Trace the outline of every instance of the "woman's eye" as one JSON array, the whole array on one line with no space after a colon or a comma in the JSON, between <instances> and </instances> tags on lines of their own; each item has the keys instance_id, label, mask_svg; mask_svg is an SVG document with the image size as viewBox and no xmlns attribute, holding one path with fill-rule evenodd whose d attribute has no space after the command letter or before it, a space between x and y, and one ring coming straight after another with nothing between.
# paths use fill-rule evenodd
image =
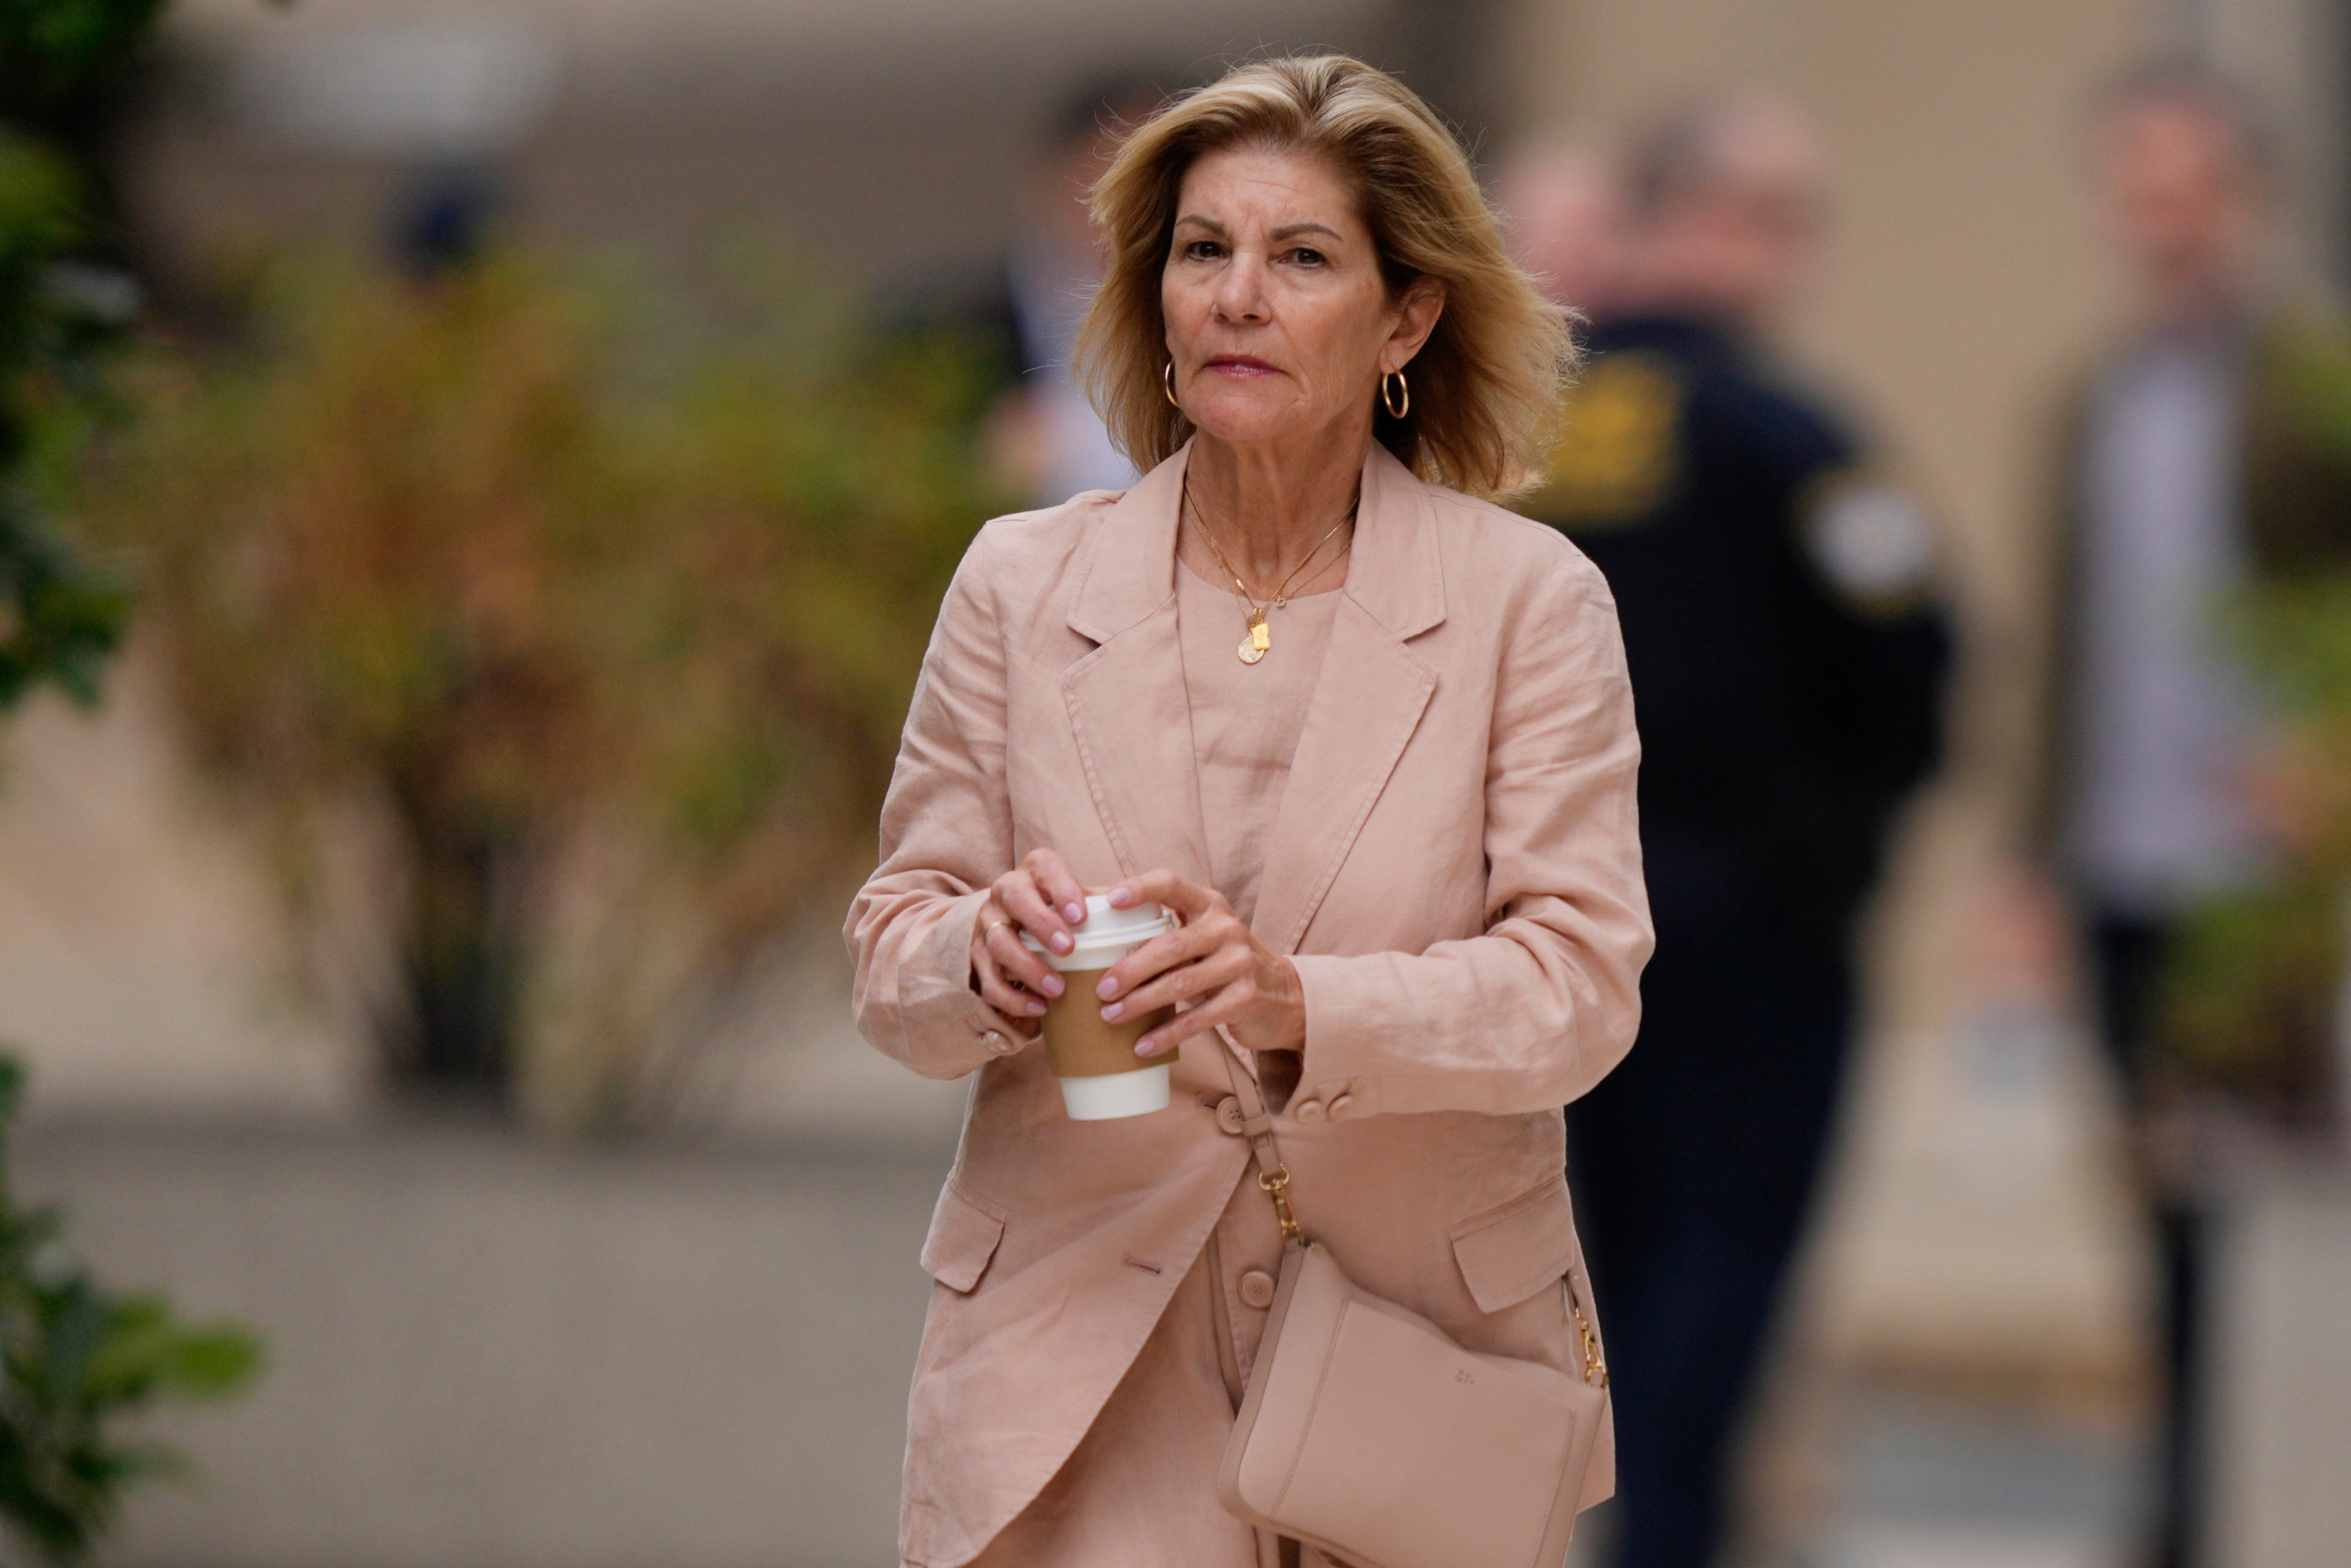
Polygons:
<instances>
[{"instance_id":1,"label":"woman's eye","mask_svg":"<svg viewBox=\"0 0 2351 1568\"><path fill-rule=\"evenodd\" d=\"M1189 259L1203 260L1214 260L1222 255L1222 247L1216 242L1206 240L1196 240L1186 246L1185 254Z\"/></svg>"},{"instance_id":2,"label":"woman's eye","mask_svg":"<svg viewBox=\"0 0 2351 1568\"><path fill-rule=\"evenodd\" d=\"M1293 260L1301 266L1312 267L1323 266L1327 259L1320 251L1308 247L1300 247L1292 253Z\"/></svg>"}]
</instances>

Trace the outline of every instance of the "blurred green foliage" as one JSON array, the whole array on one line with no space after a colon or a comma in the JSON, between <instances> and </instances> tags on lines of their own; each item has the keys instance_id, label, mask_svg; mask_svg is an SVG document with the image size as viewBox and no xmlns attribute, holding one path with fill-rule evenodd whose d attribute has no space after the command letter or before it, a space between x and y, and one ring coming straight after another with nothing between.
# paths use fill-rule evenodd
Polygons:
<instances>
[{"instance_id":1,"label":"blurred green foliage","mask_svg":"<svg viewBox=\"0 0 2351 1568\"><path fill-rule=\"evenodd\" d=\"M0 106L9 117L68 133L103 117L108 101L119 96L124 74L132 68L169 0L0 0Z\"/></svg>"},{"instance_id":2,"label":"blurred green foliage","mask_svg":"<svg viewBox=\"0 0 2351 1568\"><path fill-rule=\"evenodd\" d=\"M394 821L405 882L406 999L385 1027L392 1054L432 1080L520 1092L534 1110L573 1127L622 1124L660 1095L661 1041L697 1032L681 1016L716 1006L758 946L862 855L940 592L976 523L996 507L971 450L988 382L981 357L950 335L888 335L867 325L852 298L778 251L746 246L695 315L653 320L637 303L661 295L509 253L423 286L315 256L277 269L256 301L251 340L231 353L152 358L139 382L144 417L100 465L88 506L93 528L135 552L148 604L176 653L181 706L205 757L277 815L298 892L319 825L338 800L379 800Z\"/></svg>"},{"instance_id":3,"label":"blurred green foliage","mask_svg":"<svg viewBox=\"0 0 2351 1568\"><path fill-rule=\"evenodd\" d=\"M2273 335L2267 371L2273 384L2267 393L2293 426L2292 434L2308 449L2340 465L2351 463L2351 326L2332 313L2298 316Z\"/></svg>"},{"instance_id":4,"label":"blurred green foliage","mask_svg":"<svg viewBox=\"0 0 2351 1568\"><path fill-rule=\"evenodd\" d=\"M110 1290L71 1260L62 1246L62 1220L56 1208L21 1208L8 1181L10 1133L21 1104L25 1074L16 1060L0 1055L0 1520L22 1544L50 1562L74 1562L85 1556L115 1517L127 1488L146 1478L177 1473L185 1467L172 1449L123 1438L115 1432L122 1418L160 1402L214 1399L246 1387L261 1368L261 1346L237 1324L182 1322L160 1296Z\"/></svg>"},{"instance_id":5,"label":"blurred green foliage","mask_svg":"<svg viewBox=\"0 0 2351 1568\"><path fill-rule=\"evenodd\" d=\"M2190 1088L2224 1090L2287 1120L2305 1120L2322 1110L2332 1082L2335 1018L2351 939L2345 915L2351 897L2351 574L2327 573L2273 583L2249 591L2228 616L2236 640L2274 705L2281 733L2268 789L2270 814L2287 829L2294 851L2258 885L2206 902L2187 921L2167 974L2162 1040L2171 1072Z\"/></svg>"},{"instance_id":6,"label":"blurred green foliage","mask_svg":"<svg viewBox=\"0 0 2351 1568\"><path fill-rule=\"evenodd\" d=\"M2160 1031L2161 1071L2189 1092L2220 1091L2282 1123L2322 1120L2335 1099L2337 1017L2351 939L2351 332L2332 315L2294 315L2272 325L2256 352L2245 461L2248 512L2270 537L2277 558L2267 576L2234 597L2222 612L2222 632L2241 653L2269 706L2272 734L2247 785L2280 846L2274 867L2253 886L2209 901L2189 915L2167 968Z\"/></svg>"},{"instance_id":7,"label":"blurred green foliage","mask_svg":"<svg viewBox=\"0 0 2351 1568\"><path fill-rule=\"evenodd\" d=\"M0 712L15 706L37 682L53 681L83 703L96 700L99 672L129 608L124 585L90 565L55 521L79 451L107 398L98 367L136 314L137 290L127 275L93 260L107 245L105 182L97 153L162 0L0 0ZM13 1191L10 1134L23 1098L24 1071L15 1059L0 1054L0 1526L26 1550L60 1563L85 1558L115 1517L126 1490L140 1479L182 1468L171 1449L121 1438L120 1422L161 1400L216 1398L246 1385L260 1368L259 1343L236 1325L181 1323L162 1297L108 1289L65 1252L57 1210L21 1208Z\"/></svg>"},{"instance_id":8,"label":"blurred green foliage","mask_svg":"<svg viewBox=\"0 0 2351 1568\"><path fill-rule=\"evenodd\" d=\"M100 350L128 325L138 298L128 276L90 259L108 244L106 187L97 154L162 0L0 0L0 711L14 706L37 682L54 681L79 701L94 702L102 662L116 643L130 603L123 584L96 568L71 544L56 521L57 487L99 393L92 368Z\"/></svg>"}]
</instances>

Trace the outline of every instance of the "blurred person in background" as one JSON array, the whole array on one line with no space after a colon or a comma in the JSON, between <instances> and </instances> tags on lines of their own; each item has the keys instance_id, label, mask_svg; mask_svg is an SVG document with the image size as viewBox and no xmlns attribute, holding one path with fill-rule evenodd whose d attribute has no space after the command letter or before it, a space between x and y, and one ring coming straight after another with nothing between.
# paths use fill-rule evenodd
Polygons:
<instances>
[{"instance_id":1,"label":"blurred person in background","mask_svg":"<svg viewBox=\"0 0 2351 1568\"><path fill-rule=\"evenodd\" d=\"M1072 96L1057 117L1035 162L1021 181L1021 225L1007 252L998 293L979 313L1003 338L1007 357L1019 376L990 413L987 436L1002 480L1012 493L1049 506L1087 489L1122 489L1135 479L1134 468L1115 448L1107 429L1071 374L1071 350L1104 261L1087 209L1088 193L1114 156L1127 131L1155 110L1166 96L1154 82L1130 75L1095 83Z\"/></svg>"},{"instance_id":2,"label":"blurred person in background","mask_svg":"<svg viewBox=\"0 0 2351 1568\"><path fill-rule=\"evenodd\" d=\"M2179 1117L2158 1037L2166 970L2183 921L2209 899L2251 883L2294 850L2294 828L2275 807L2299 791L2281 771L2254 679L2229 647L2222 616L2232 592L2351 565L2351 434L2337 401L2351 385L2351 349L2337 323L2283 298L2262 276L2273 193L2267 139L2241 94L2200 68L2160 64L2128 76L2104 99L2094 131L2095 199L2135 289L2134 319L2082 379L2063 412L2052 493L2057 591L2048 770L2037 829L2043 861L2080 916L2106 1048L2140 1126L2164 1306L2165 1389L2153 1561L2168 1568L2197 1560L2205 1465L2201 1439L2212 1144ZM2316 1117L2318 1106L2271 1106L2288 1116Z\"/></svg>"},{"instance_id":3,"label":"blurred person in background","mask_svg":"<svg viewBox=\"0 0 2351 1568\"><path fill-rule=\"evenodd\" d=\"M1252 1531L1218 1503L1217 1475L1274 1301L1282 1235L1255 1180L1236 1071L1262 1088L1300 1217L1319 1243L1468 1346L1596 1378L1565 1287L1579 1266L1559 1109L1609 1071L1631 1044L1649 937L1634 812L1638 747L1613 605L1597 571L1557 535L1492 505L1541 459L1569 345L1562 318L1511 262L1457 141L1401 83L1353 59L1322 56L1245 65L1138 128L1094 193L1112 262L1081 337L1077 359L1140 481L983 528L942 605L883 815L881 862L849 915L859 1024L876 1047L937 1079L977 1073L957 1157L922 1258L936 1281L910 1402L902 1552L916 1564L1263 1568L1324 1558ZM1035 1030L1061 981L1037 952L1070 953L1090 894L1173 908L1183 919L1070 1000L1113 1022L1187 1000L1135 1049L1174 1061L1172 1103L1121 1122L1071 1122ZM1602 1435L1582 1500L1611 1484Z\"/></svg>"},{"instance_id":4,"label":"blurred person in background","mask_svg":"<svg viewBox=\"0 0 2351 1568\"><path fill-rule=\"evenodd\" d=\"M1631 142L1623 174L1628 251L1609 283L1545 486L1528 507L1579 543L1607 577L1620 609L1643 743L1641 833L1659 947L1645 979L1641 1039L1624 1066L1568 1111L1575 1186L1585 1215L1619 1402L1620 1561L1631 1568L1705 1568L1721 1543L1728 1457L1832 1127L1854 1022L1855 918L1875 883L1899 807L1937 763L1949 636L1933 585L1936 548L1930 522L1843 422L1775 361L1762 337L1812 277L1824 215L1822 150L1799 112L1775 96L1748 90L1700 99L1656 120Z\"/></svg>"},{"instance_id":5,"label":"blurred person in background","mask_svg":"<svg viewBox=\"0 0 2351 1568\"><path fill-rule=\"evenodd\" d=\"M1493 182L1496 203L1506 215L1512 255L1554 301L1589 321L1606 316L1629 281L1630 243L1623 179L1614 159L1601 145L1565 131L1539 136L1516 150L1502 164Z\"/></svg>"}]
</instances>

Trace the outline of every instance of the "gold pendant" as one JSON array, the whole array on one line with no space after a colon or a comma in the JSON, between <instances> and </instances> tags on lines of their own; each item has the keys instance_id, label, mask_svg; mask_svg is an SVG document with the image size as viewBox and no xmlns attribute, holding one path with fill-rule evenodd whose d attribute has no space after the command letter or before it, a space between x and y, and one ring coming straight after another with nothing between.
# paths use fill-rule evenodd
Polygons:
<instances>
[{"instance_id":1,"label":"gold pendant","mask_svg":"<svg viewBox=\"0 0 2351 1568\"><path fill-rule=\"evenodd\" d=\"M1248 634L1241 640L1237 651L1240 661L1246 665L1254 665L1263 658L1270 646L1270 632L1261 611L1251 614Z\"/></svg>"}]
</instances>

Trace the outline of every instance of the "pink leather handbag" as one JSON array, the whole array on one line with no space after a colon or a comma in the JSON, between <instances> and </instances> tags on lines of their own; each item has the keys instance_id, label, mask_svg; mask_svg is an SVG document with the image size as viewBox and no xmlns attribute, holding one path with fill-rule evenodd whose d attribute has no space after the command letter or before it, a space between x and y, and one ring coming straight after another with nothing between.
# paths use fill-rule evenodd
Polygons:
<instances>
[{"instance_id":1,"label":"pink leather handbag","mask_svg":"<svg viewBox=\"0 0 2351 1568\"><path fill-rule=\"evenodd\" d=\"M1228 1056L1262 1187L1272 1200L1286 1240L1277 1294L1218 1479L1221 1500L1250 1525L1305 1542L1359 1568L1554 1568L1564 1560L1596 1435L1609 1416L1606 1373L1572 1271L1566 1282L1568 1305L1582 1339L1582 1378L1536 1362L1467 1351L1429 1320L1353 1284L1326 1249L1307 1239L1288 1199L1289 1178L1255 1082Z\"/></svg>"}]
</instances>

